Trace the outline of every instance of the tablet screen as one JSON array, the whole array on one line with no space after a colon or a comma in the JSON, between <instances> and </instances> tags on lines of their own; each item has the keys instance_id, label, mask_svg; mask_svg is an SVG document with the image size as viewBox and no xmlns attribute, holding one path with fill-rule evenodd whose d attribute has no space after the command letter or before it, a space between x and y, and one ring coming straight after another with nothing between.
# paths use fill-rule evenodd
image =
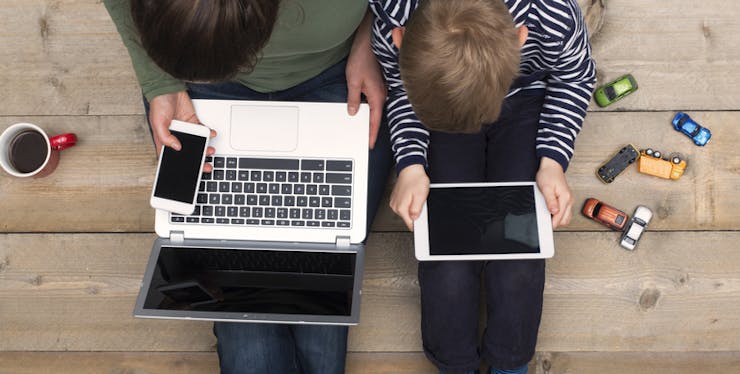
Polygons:
<instances>
[{"instance_id":1,"label":"tablet screen","mask_svg":"<svg viewBox=\"0 0 740 374\"><path fill-rule=\"evenodd\" d=\"M534 185L515 185L509 186L452 187L431 188L427 201L429 244L429 252L430 256L454 255L524 254L540 252L534 189Z\"/></svg>"}]
</instances>

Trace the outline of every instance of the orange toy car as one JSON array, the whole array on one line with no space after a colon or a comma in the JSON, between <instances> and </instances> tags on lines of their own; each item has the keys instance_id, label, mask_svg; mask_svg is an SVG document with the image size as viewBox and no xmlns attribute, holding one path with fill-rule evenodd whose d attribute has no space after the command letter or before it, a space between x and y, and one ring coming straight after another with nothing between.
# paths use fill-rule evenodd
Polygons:
<instances>
[{"instance_id":1,"label":"orange toy car","mask_svg":"<svg viewBox=\"0 0 740 374\"><path fill-rule=\"evenodd\" d=\"M686 160L678 153L671 154L668 159L661 158L661 153L649 148L641 151L638 160L638 171L642 173L655 176L666 179L678 180L683 174L687 165Z\"/></svg>"},{"instance_id":2,"label":"orange toy car","mask_svg":"<svg viewBox=\"0 0 740 374\"><path fill-rule=\"evenodd\" d=\"M588 198L583 205L582 212L585 216L605 225L615 230L622 230L626 224L628 217L625 213L594 198Z\"/></svg>"}]
</instances>

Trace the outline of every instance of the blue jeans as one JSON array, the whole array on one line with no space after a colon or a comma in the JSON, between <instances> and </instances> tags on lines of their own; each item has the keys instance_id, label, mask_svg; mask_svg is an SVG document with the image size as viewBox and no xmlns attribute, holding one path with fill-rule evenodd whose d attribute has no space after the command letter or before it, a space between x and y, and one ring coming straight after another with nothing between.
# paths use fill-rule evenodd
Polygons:
<instances>
[{"instance_id":1,"label":"blue jeans","mask_svg":"<svg viewBox=\"0 0 740 374\"><path fill-rule=\"evenodd\" d=\"M217 348L222 373L337 374L344 372L348 330L347 326L329 326L215 322L213 330L217 338ZM256 92L238 83L200 84L187 84L190 98L197 99L250 100L336 102L347 102L347 88L345 72L346 61L342 61L313 78L294 87L279 92L265 93ZM384 116L375 146L369 153L369 173L367 223L368 233L383 193L392 160L387 122Z\"/></svg>"}]
</instances>

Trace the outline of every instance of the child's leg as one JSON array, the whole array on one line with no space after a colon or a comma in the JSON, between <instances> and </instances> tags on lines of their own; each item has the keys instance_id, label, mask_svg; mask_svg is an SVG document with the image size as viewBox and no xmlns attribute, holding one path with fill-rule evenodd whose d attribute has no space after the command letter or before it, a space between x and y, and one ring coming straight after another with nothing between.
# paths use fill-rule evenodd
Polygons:
<instances>
[{"instance_id":1,"label":"child's leg","mask_svg":"<svg viewBox=\"0 0 740 374\"><path fill-rule=\"evenodd\" d=\"M466 373L478 368L480 364L480 357L478 349L478 335L480 275L483 262L458 262L420 262L419 267L419 278L421 293L423 346L427 357L446 374ZM429 152L430 178L433 183L456 182L479 182L485 180L485 139L484 134L466 135L432 132Z\"/></svg>"},{"instance_id":2,"label":"child's leg","mask_svg":"<svg viewBox=\"0 0 740 374\"><path fill-rule=\"evenodd\" d=\"M481 353L488 363L498 369L509 369L519 368L527 364L534 355L541 316L545 275L545 260L516 260L514 261L489 261L485 267L485 281L487 305L487 326L484 332L481 348Z\"/></svg>"},{"instance_id":3,"label":"child's leg","mask_svg":"<svg viewBox=\"0 0 740 374\"><path fill-rule=\"evenodd\" d=\"M480 274L483 262L475 261L440 262L431 261L419 263L419 278L421 293L421 307L422 315L421 328L424 351L428 358L446 374L466 373L480 366L480 358L478 347L478 312L480 284Z\"/></svg>"},{"instance_id":4,"label":"child's leg","mask_svg":"<svg viewBox=\"0 0 740 374\"><path fill-rule=\"evenodd\" d=\"M487 263L484 269L484 277L487 301L487 327L484 333L481 349L481 353L495 369L519 369L530 361L534 353L542 309L542 296L545 278L545 260L520 260L518 261L492 261ZM540 113L543 100L543 96L520 93L505 100L500 119L494 124L484 129L488 138L487 159L487 181L533 181L539 166L539 160L536 155L536 142Z\"/></svg>"}]
</instances>

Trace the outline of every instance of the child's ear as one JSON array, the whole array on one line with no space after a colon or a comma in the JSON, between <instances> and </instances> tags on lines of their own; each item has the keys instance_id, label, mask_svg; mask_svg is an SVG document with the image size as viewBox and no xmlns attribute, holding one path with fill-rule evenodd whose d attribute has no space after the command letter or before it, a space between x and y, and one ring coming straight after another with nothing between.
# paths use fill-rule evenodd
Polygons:
<instances>
[{"instance_id":1,"label":"child's ear","mask_svg":"<svg viewBox=\"0 0 740 374\"><path fill-rule=\"evenodd\" d=\"M525 43L528 36L528 29L525 24L521 26L517 27L517 33L520 45L521 48Z\"/></svg>"},{"instance_id":2,"label":"child's ear","mask_svg":"<svg viewBox=\"0 0 740 374\"><path fill-rule=\"evenodd\" d=\"M392 39L395 46L399 49L401 48L402 41L405 31L405 27L397 27L392 29Z\"/></svg>"}]
</instances>

